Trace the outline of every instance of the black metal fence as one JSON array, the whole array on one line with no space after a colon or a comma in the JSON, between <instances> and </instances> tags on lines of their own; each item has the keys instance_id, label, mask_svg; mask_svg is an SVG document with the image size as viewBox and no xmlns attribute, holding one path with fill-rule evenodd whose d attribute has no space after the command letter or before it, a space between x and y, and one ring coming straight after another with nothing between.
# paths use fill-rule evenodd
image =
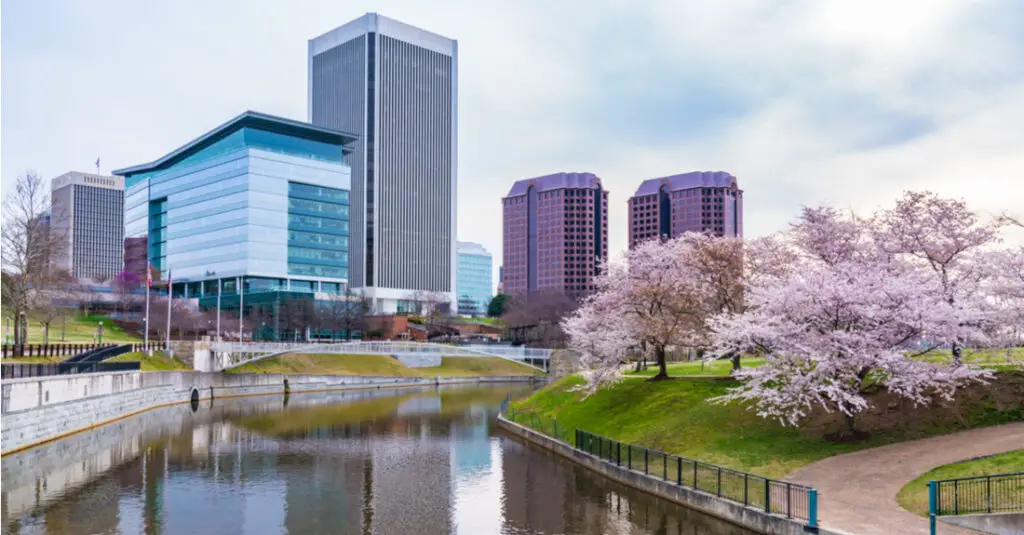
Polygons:
<instances>
[{"instance_id":1,"label":"black metal fence","mask_svg":"<svg viewBox=\"0 0 1024 535\"><path fill-rule=\"evenodd\" d=\"M1024 472L1018 472L934 481L930 482L930 500L932 513L938 516L987 513L1024 512Z\"/></svg>"},{"instance_id":2,"label":"black metal fence","mask_svg":"<svg viewBox=\"0 0 1024 535\"><path fill-rule=\"evenodd\" d=\"M0 354L4 358L35 357L69 357L97 349L116 346L118 344L106 343L102 344L92 343L55 343L53 344L22 344L18 345L8 344L0 346ZM165 349L165 342L139 343L127 344L131 346L131 351L138 351L161 350Z\"/></svg>"},{"instance_id":3,"label":"black metal fence","mask_svg":"<svg viewBox=\"0 0 1024 535\"><path fill-rule=\"evenodd\" d=\"M141 362L76 362L72 363L63 362L59 363L1 364L2 378L9 379L48 376L66 374L74 374L104 372L127 371L140 370Z\"/></svg>"},{"instance_id":4,"label":"black metal fence","mask_svg":"<svg viewBox=\"0 0 1024 535\"><path fill-rule=\"evenodd\" d=\"M517 410L509 405L509 398L502 405L502 413L505 418L574 446L577 450L594 455L604 460L683 487L699 490L743 505L790 518L806 521L808 527L818 527L817 491L811 487L727 468L615 440L578 429L567 428L555 419L529 411Z\"/></svg>"}]
</instances>

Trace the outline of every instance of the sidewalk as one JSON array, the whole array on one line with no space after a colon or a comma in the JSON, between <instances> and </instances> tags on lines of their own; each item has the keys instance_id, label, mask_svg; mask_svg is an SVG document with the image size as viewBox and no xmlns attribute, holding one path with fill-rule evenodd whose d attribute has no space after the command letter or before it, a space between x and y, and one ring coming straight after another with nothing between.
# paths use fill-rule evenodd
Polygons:
<instances>
[{"instance_id":1,"label":"sidewalk","mask_svg":"<svg viewBox=\"0 0 1024 535\"><path fill-rule=\"evenodd\" d=\"M820 492L819 513L823 527L857 535L928 534L928 519L901 509L896 500L897 493L908 482L935 467L959 461L1003 452L1024 447L1024 421L1010 424L972 430L914 441L889 445L853 453L840 455L812 463L789 474L786 479L815 487ZM938 533L942 535L979 534L975 531L938 522Z\"/></svg>"}]
</instances>

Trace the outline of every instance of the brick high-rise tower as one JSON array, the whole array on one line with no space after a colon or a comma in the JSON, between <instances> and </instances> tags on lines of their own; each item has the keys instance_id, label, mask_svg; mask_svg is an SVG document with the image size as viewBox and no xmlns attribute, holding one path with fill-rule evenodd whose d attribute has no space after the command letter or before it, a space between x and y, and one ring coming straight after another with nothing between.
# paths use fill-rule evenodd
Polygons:
<instances>
[{"instance_id":1,"label":"brick high-rise tower","mask_svg":"<svg viewBox=\"0 0 1024 535\"><path fill-rule=\"evenodd\" d=\"M674 238L687 231L710 232L720 236L742 236L743 191L738 187L736 177L726 172L691 172L665 177L645 180L628 201L629 227L629 245L631 249L645 240L659 236Z\"/></svg>"},{"instance_id":2,"label":"brick high-rise tower","mask_svg":"<svg viewBox=\"0 0 1024 535\"><path fill-rule=\"evenodd\" d=\"M594 290L593 278L608 255L608 192L602 188L600 179L592 173L557 173L540 177L516 181L503 201L503 291L509 294L522 294L540 291L557 291L572 295L579 295Z\"/></svg>"}]
</instances>

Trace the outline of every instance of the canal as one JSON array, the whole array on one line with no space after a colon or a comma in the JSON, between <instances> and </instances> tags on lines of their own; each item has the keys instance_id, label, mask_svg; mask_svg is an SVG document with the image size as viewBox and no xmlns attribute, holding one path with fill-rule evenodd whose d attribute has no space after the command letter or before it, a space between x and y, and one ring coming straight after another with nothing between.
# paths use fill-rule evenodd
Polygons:
<instances>
[{"instance_id":1,"label":"canal","mask_svg":"<svg viewBox=\"0 0 1024 535\"><path fill-rule=\"evenodd\" d=\"M277 534L669 534L747 535L749 531L605 480L562 459L502 435L493 422L505 394L516 396L530 392L523 384L317 393L217 400L161 408L3 458L1 502L3 531L14 534Z\"/></svg>"}]
</instances>

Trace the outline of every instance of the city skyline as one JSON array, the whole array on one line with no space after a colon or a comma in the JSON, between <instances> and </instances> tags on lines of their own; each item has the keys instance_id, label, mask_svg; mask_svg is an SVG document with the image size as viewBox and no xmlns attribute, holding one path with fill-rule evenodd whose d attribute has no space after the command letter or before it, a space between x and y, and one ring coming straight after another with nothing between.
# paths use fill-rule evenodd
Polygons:
<instances>
[{"instance_id":1,"label":"city skyline","mask_svg":"<svg viewBox=\"0 0 1024 535\"><path fill-rule=\"evenodd\" d=\"M1017 154L1024 135L1003 126L1024 117L1024 73L1013 61L1024 49L1010 3L942 4L926 14L867 3L854 12L840 4L797 2L774 11L737 9L738 4L680 7L654 4L622 11L607 5L579 13L569 7L526 4L493 14L471 5L455 18L430 8L399 3L309 4L295 11L268 4L220 5L209 10L184 41L171 30L194 18L186 6L143 6L113 2L87 6L55 3L56 10L29 4L5 4L3 23L3 187L30 168L49 178L71 169L90 171L99 156L103 171L145 160L197 131L206 131L241 109L255 109L303 121L306 113L306 40L370 10L460 40L459 239L480 242L493 252L501 247L500 216L492 212L499 196L513 181L558 170L589 169L601 176L610 195L610 249L613 255L627 247L626 201L639 176L661 176L683 169L726 169L742 178L746 196L745 235L754 237L781 229L801 205L826 203L868 211L904 189L931 188L946 196L962 197L988 214L1014 209L1015 178L1024 173L1024 156ZM623 19L648 27L643 34L608 36ZM272 32L251 32L253 26L266 19L276 20ZM125 65L131 65L133 83L108 83L125 78ZM134 129L140 115L156 128ZM688 32L670 31L683 20ZM726 45L716 36L738 35ZM1021 242L1020 231L1007 237Z\"/></svg>"}]
</instances>

